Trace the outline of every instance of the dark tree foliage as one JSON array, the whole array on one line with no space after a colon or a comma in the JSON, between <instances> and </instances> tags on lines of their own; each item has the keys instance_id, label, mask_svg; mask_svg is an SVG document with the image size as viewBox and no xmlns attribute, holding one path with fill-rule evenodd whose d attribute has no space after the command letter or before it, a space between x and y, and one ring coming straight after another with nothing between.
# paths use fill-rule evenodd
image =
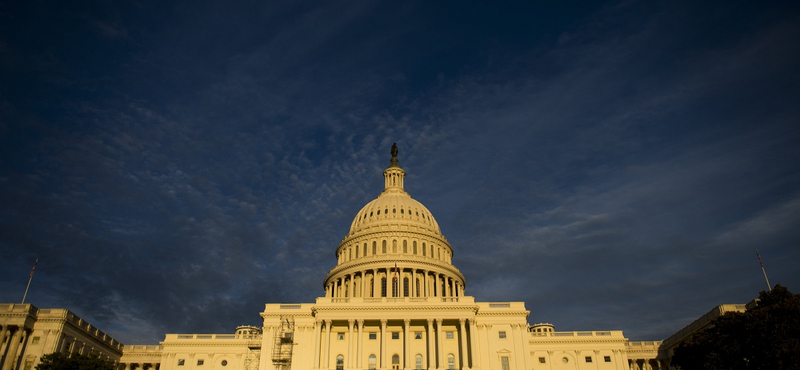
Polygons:
<instances>
[{"instance_id":1,"label":"dark tree foliage","mask_svg":"<svg viewBox=\"0 0 800 370\"><path fill-rule=\"evenodd\" d=\"M60 353L53 353L42 356L41 361L35 368L37 370L115 370L115 362L104 360L98 356L74 354L70 356Z\"/></svg>"},{"instance_id":2,"label":"dark tree foliage","mask_svg":"<svg viewBox=\"0 0 800 370\"><path fill-rule=\"evenodd\" d=\"M716 370L761 369L800 369L800 295L790 293L787 288L777 284L771 292L761 291L758 305L742 313L726 313L714 320L711 327L694 334L676 348L671 365L684 370Z\"/></svg>"}]
</instances>

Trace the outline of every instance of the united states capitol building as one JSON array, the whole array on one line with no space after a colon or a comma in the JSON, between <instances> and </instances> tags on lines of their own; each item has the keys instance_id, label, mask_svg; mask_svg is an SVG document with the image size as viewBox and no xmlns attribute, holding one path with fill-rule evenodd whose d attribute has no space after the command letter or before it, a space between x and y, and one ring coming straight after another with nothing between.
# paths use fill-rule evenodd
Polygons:
<instances>
[{"instance_id":1,"label":"united states capitol building","mask_svg":"<svg viewBox=\"0 0 800 370\"><path fill-rule=\"evenodd\" d=\"M224 334L167 334L159 345L123 345L66 309L41 309L29 304L0 304L1 370L32 370L42 355L55 352L96 354L119 363L119 370L275 370L433 369L560 370L575 369L658 370L667 368L671 350L681 338L708 323L699 320L666 341L630 342L620 330L596 330L561 332L548 323L529 325L529 312L523 302L480 302L465 293L466 278L452 262L454 251L430 211L406 192L404 183L405 171L398 165L397 150L393 146L391 164L384 172L385 189L355 215L350 229L336 249L337 264L324 279L324 296L311 303L267 303L260 315L264 321L261 327L243 326ZM744 310L739 304L718 306L718 315L727 310Z\"/></svg>"}]
</instances>

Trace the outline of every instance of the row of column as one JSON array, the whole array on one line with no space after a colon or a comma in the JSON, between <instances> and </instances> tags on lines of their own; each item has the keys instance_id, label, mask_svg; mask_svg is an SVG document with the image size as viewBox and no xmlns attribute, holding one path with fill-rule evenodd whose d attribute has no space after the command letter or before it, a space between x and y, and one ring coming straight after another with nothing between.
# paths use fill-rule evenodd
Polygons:
<instances>
[{"instance_id":1,"label":"row of column","mask_svg":"<svg viewBox=\"0 0 800 370\"><path fill-rule=\"evenodd\" d=\"M160 370L160 363L120 363L116 368L123 370Z\"/></svg>"},{"instance_id":2,"label":"row of column","mask_svg":"<svg viewBox=\"0 0 800 370\"><path fill-rule=\"evenodd\" d=\"M5 325L0 332L0 362L2 362L2 366L0 368L3 370L10 370L18 368L18 364L23 360L26 345L31 333L30 329L21 328L18 326Z\"/></svg>"},{"instance_id":3,"label":"row of column","mask_svg":"<svg viewBox=\"0 0 800 370\"><path fill-rule=\"evenodd\" d=\"M427 322L427 343L425 359L426 369L443 368L447 367L443 346L443 319L439 318L435 319L429 318ZM365 319L349 319L348 324L348 344L344 367L348 369L366 369L369 365L363 363L364 329ZM332 320L317 320L315 327L315 341L313 365L314 369L326 369L331 362L331 338L334 334ZM456 356L463 370L476 366L474 357L477 352L477 340L474 336L476 332L474 319L467 319L463 318L459 320L461 334L458 339L460 352ZM387 355L387 327L388 319L380 319L380 350L377 358L376 369L388 369L392 365L389 361ZM411 336L410 331L411 319L403 319L403 360L399 367L409 369L414 367L410 345ZM469 340L466 329L467 321L469 321ZM356 344L353 339L357 338Z\"/></svg>"},{"instance_id":4,"label":"row of column","mask_svg":"<svg viewBox=\"0 0 800 370\"><path fill-rule=\"evenodd\" d=\"M350 273L332 280L328 284L326 288L326 297L337 298L362 297L382 297L382 283L379 279L379 271L383 271L383 276L386 280L386 297L405 297L405 272L403 268L397 267L397 290L393 289L395 269L391 267L378 268ZM408 297L435 297L452 298L464 295L464 287L458 279L444 274L423 269L420 273L416 273L421 269L410 269L411 278L408 290ZM367 271L371 271L373 286L368 289ZM356 296L356 278L360 275L360 286ZM422 284L418 284L418 276L422 276ZM432 281L432 287L428 284Z\"/></svg>"}]
</instances>

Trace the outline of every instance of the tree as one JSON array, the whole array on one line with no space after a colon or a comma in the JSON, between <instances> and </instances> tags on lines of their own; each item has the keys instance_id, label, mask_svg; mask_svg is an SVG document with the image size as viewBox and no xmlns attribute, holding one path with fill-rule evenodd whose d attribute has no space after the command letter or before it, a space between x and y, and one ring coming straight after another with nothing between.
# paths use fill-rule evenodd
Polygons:
<instances>
[{"instance_id":1,"label":"tree","mask_svg":"<svg viewBox=\"0 0 800 370\"><path fill-rule=\"evenodd\" d=\"M115 362L101 359L99 356L75 354L68 356L62 353L58 352L42 356L40 363L36 366L36 370L115 370Z\"/></svg>"},{"instance_id":2,"label":"tree","mask_svg":"<svg viewBox=\"0 0 800 370\"><path fill-rule=\"evenodd\" d=\"M756 306L742 313L736 312L726 313L714 320L711 327L694 334L677 347L671 362L672 366L685 370L694 370L785 369L800 369L800 295L790 293L787 288L777 284L770 292L764 291L760 292L759 300Z\"/></svg>"}]
</instances>

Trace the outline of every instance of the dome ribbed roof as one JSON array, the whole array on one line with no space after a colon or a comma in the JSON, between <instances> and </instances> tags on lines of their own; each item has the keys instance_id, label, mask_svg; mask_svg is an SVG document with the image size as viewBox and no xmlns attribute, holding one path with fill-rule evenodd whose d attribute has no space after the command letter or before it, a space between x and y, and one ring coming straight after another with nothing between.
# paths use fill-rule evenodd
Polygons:
<instances>
[{"instance_id":1,"label":"dome ribbed roof","mask_svg":"<svg viewBox=\"0 0 800 370\"><path fill-rule=\"evenodd\" d=\"M387 188L374 200L366 204L357 214L351 225L349 236L377 227L393 225L407 225L417 229L427 230L441 237L441 231L435 219L426 207L414 199L402 188Z\"/></svg>"}]
</instances>

